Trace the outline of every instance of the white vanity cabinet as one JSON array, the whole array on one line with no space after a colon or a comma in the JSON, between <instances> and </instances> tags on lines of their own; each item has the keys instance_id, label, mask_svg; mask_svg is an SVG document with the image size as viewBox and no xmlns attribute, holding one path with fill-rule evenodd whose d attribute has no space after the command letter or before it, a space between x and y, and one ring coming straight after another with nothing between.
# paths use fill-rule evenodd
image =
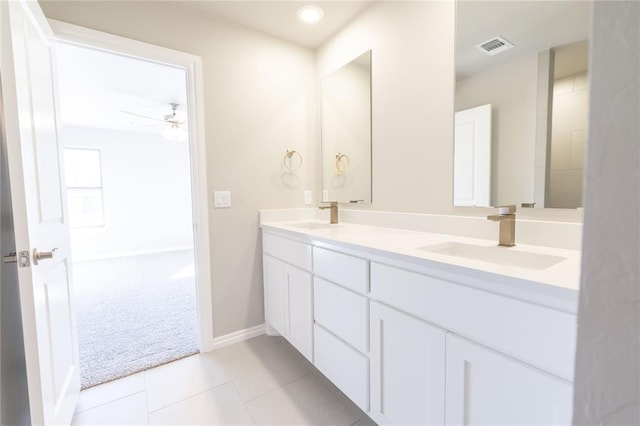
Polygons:
<instances>
[{"instance_id":1,"label":"white vanity cabinet","mask_svg":"<svg viewBox=\"0 0 640 426\"><path fill-rule=\"evenodd\" d=\"M526 292L514 293L513 289L522 283L515 280L500 283L510 287L503 292L484 275L453 268L443 272L426 263L404 261L380 251L372 252L312 238L307 243L276 233L263 232L266 323L294 344L330 380L377 423L404 425L504 425L525 424L548 425L571 424L572 398L576 329L576 315L556 307L529 301Z\"/></svg>"},{"instance_id":2,"label":"white vanity cabinet","mask_svg":"<svg viewBox=\"0 0 640 426\"><path fill-rule=\"evenodd\" d=\"M416 425L444 425L445 351L445 331L404 313L375 302L371 302L371 409L370 416L379 424Z\"/></svg>"},{"instance_id":3,"label":"white vanity cabinet","mask_svg":"<svg viewBox=\"0 0 640 426\"><path fill-rule=\"evenodd\" d=\"M313 361L313 333L312 276L310 272L311 266L311 246L298 242L265 233L263 237L263 267L265 302L265 315L266 323L284 337L309 360Z\"/></svg>"},{"instance_id":4,"label":"white vanity cabinet","mask_svg":"<svg viewBox=\"0 0 640 426\"><path fill-rule=\"evenodd\" d=\"M377 263L371 263L371 298L395 307L414 316L386 308L378 308L378 303L372 302L372 417L381 423L408 424L432 424L463 425L505 425L526 424L547 425L570 424L572 408L572 383L560 376L572 377L572 363L566 359L573 356L570 344L575 341L575 316L469 287L427 275ZM426 389L441 378L432 374L436 370L446 373L442 381L440 408L444 409L444 418L438 421L435 410L425 408L438 402ZM403 387L388 378L395 372L407 386ZM403 352L423 352L416 358ZM416 416L404 419L399 414ZM410 377L412 371L419 377Z\"/></svg>"},{"instance_id":5,"label":"white vanity cabinet","mask_svg":"<svg viewBox=\"0 0 640 426\"><path fill-rule=\"evenodd\" d=\"M570 425L572 416L572 384L566 381L529 366L472 342L450 334L446 340L446 425Z\"/></svg>"}]
</instances>

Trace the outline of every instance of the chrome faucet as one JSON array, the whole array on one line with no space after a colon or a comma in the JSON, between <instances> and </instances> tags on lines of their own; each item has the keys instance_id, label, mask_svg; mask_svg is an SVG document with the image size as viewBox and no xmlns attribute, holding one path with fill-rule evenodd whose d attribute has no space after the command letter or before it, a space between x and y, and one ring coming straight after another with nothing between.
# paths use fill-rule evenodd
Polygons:
<instances>
[{"instance_id":1,"label":"chrome faucet","mask_svg":"<svg viewBox=\"0 0 640 426\"><path fill-rule=\"evenodd\" d=\"M496 221L500 222L499 233L499 241L498 245L501 246L511 247L515 245L515 219L516 205L510 205L506 206L498 207L498 215L491 215L487 216L488 220Z\"/></svg>"},{"instance_id":2,"label":"chrome faucet","mask_svg":"<svg viewBox=\"0 0 640 426\"><path fill-rule=\"evenodd\" d=\"M330 209L330 224L337 224L338 222L338 202L336 201L329 201L329 206L319 206L319 209L323 210L328 209Z\"/></svg>"}]
</instances>

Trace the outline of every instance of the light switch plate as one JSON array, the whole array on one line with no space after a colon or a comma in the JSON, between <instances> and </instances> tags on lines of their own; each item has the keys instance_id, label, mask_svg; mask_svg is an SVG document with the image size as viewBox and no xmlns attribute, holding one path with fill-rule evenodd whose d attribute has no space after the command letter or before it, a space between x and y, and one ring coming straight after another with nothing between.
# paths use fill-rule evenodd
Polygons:
<instances>
[{"instance_id":1,"label":"light switch plate","mask_svg":"<svg viewBox=\"0 0 640 426\"><path fill-rule=\"evenodd\" d=\"M213 195L214 203L214 208L231 208L231 191L214 191Z\"/></svg>"},{"instance_id":2,"label":"light switch plate","mask_svg":"<svg viewBox=\"0 0 640 426\"><path fill-rule=\"evenodd\" d=\"M312 191L310 190L305 190L304 193L304 201L305 205L311 205L313 202L312 195Z\"/></svg>"}]
</instances>

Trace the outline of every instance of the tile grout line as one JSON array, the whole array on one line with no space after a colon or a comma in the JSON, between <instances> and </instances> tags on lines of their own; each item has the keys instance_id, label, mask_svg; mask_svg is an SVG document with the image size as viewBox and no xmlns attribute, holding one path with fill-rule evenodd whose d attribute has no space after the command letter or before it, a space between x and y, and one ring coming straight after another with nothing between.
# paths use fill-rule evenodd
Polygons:
<instances>
[{"instance_id":1,"label":"tile grout line","mask_svg":"<svg viewBox=\"0 0 640 426\"><path fill-rule=\"evenodd\" d=\"M225 374L228 380L224 382L205 389L187 397L177 400L169 404L159 408L152 411L148 411L148 414L154 413L161 410L185 401L191 398L217 388L228 383L232 383L234 387L240 396L244 404L246 404L232 379L228 372L226 365L230 360L224 361L216 360L212 360L219 363ZM200 353L196 356L203 356L208 353L214 353L216 350L208 352ZM249 357L249 355L245 355L235 359L241 359ZM277 343L282 343L278 341Z\"/></svg>"},{"instance_id":2,"label":"tile grout line","mask_svg":"<svg viewBox=\"0 0 640 426\"><path fill-rule=\"evenodd\" d=\"M182 398L171 403L161 407L153 410L154 411L148 411L148 414L151 414L185 401L189 399L207 392L232 382L230 378L229 380L198 392L186 397Z\"/></svg>"},{"instance_id":3,"label":"tile grout line","mask_svg":"<svg viewBox=\"0 0 640 426\"><path fill-rule=\"evenodd\" d=\"M82 410L83 411L74 411L74 415L85 413L92 410L104 407L106 405L117 402L122 400L144 392L145 394L145 400L146 398L146 389L142 390L141 390L122 396L120 396L116 398L90 408Z\"/></svg>"},{"instance_id":4,"label":"tile grout line","mask_svg":"<svg viewBox=\"0 0 640 426\"><path fill-rule=\"evenodd\" d=\"M248 406L248 402L244 401L240 392L237 386L233 380L231 380L232 385L240 398L242 400L243 406L244 408L251 418L255 426L258 424L254 416Z\"/></svg>"},{"instance_id":5,"label":"tile grout line","mask_svg":"<svg viewBox=\"0 0 640 426\"><path fill-rule=\"evenodd\" d=\"M260 395L258 395L244 402L247 404L257 399L270 394L276 391L280 390L286 386L287 386L303 379L307 377L313 373L309 372L303 376L297 378L278 386L278 387L270 390Z\"/></svg>"}]
</instances>

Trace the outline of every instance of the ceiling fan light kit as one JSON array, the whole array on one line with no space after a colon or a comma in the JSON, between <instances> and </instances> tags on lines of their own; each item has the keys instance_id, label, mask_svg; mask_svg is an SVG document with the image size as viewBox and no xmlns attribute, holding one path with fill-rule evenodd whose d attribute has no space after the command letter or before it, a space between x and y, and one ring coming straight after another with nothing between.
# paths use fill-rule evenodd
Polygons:
<instances>
[{"instance_id":1,"label":"ceiling fan light kit","mask_svg":"<svg viewBox=\"0 0 640 426\"><path fill-rule=\"evenodd\" d=\"M163 135L166 139L176 141L183 141L187 139L187 133L180 125L176 123L172 123L170 126L166 127L163 131Z\"/></svg>"}]
</instances>

